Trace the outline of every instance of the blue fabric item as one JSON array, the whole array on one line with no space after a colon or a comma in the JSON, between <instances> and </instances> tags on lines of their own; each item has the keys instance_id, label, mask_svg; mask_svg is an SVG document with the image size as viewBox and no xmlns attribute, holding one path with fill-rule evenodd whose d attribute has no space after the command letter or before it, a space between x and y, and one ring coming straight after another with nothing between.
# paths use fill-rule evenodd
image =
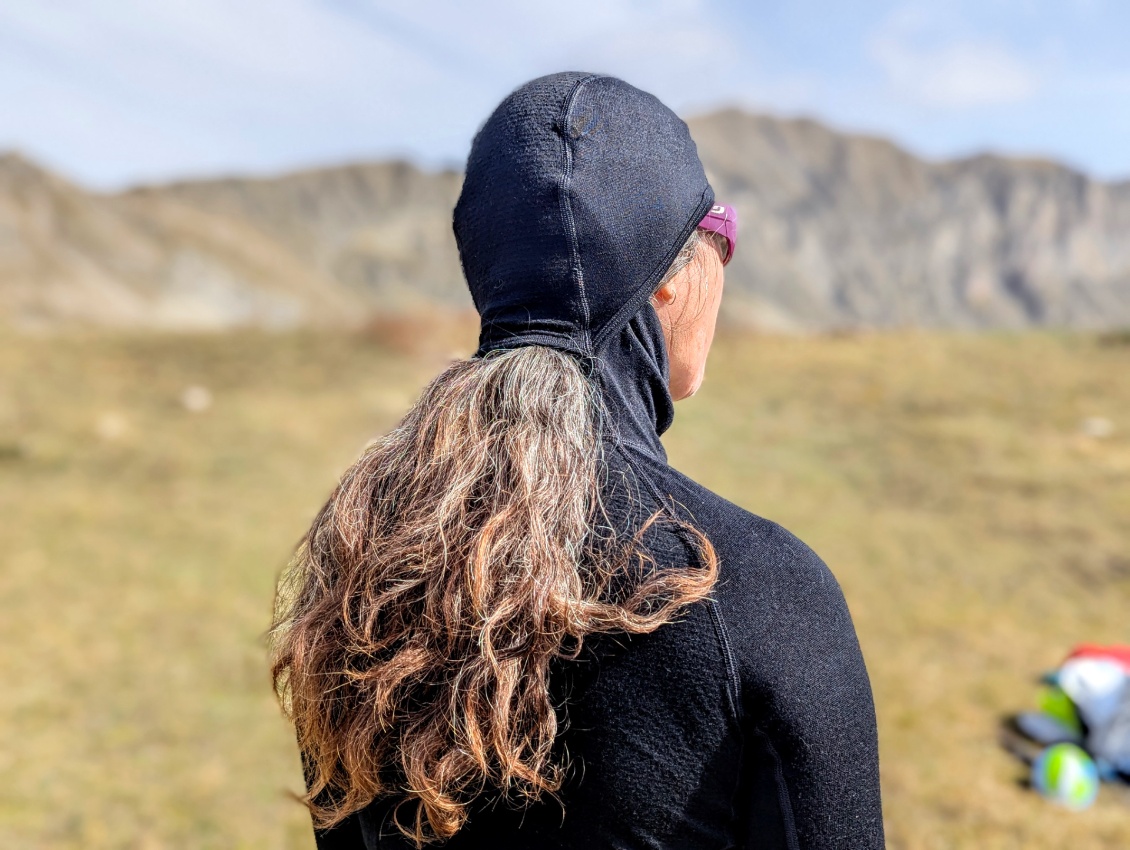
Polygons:
<instances>
[{"instance_id":1,"label":"blue fabric item","mask_svg":"<svg viewBox=\"0 0 1130 850\"><path fill-rule=\"evenodd\" d=\"M719 556L720 578L713 596L649 635L593 635L576 661L560 661L550 682L563 726L557 747L571 768L562 792L521 812L488 793L473 807L468 822L445 848L684 850L759 848L878 850L884 846L874 708L870 686L849 613L837 582L821 559L791 533L730 503L669 467L659 436L673 419L662 330L648 298L693 229L714 200L685 124L655 98L611 77L570 72L534 80L506 98L475 138L454 223L464 270L482 320L479 353L537 343L573 353L584 365L603 401L604 502L612 524L629 535L660 507L707 533ZM391 824L392 802L379 799L334 830L317 833L319 849L412 847ZM658 569L692 563L697 553L677 525L653 525L644 539Z\"/></svg>"},{"instance_id":2,"label":"blue fabric item","mask_svg":"<svg viewBox=\"0 0 1130 850\"><path fill-rule=\"evenodd\" d=\"M1121 689L1118 705L1110 718L1103 725L1088 730L1087 748L1096 758L1096 762L1101 761L1107 765L1116 773L1130 780L1130 676Z\"/></svg>"},{"instance_id":3,"label":"blue fabric item","mask_svg":"<svg viewBox=\"0 0 1130 850\"><path fill-rule=\"evenodd\" d=\"M1040 711L1022 712L1015 719L1017 729L1029 738L1043 745L1048 746L1058 743L1066 742L1082 745L1084 742L1081 734L1070 728L1058 719Z\"/></svg>"}]
</instances>

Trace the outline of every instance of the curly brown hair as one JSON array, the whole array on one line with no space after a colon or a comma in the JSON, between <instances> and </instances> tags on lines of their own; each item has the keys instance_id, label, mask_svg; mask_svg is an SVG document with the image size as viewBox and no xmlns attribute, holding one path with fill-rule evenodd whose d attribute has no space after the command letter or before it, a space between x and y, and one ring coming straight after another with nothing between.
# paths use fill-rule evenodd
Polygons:
<instances>
[{"instance_id":1,"label":"curly brown hair","mask_svg":"<svg viewBox=\"0 0 1130 850\"><path fill-rule=\"evenodd\" d=\"M597 393L573 356L532 345L455 363L435 378L395 430L369 447L348 471L317 516L279 584L272 636L272 675L280 701L293 719L307 770L307 802L317 827L329 827L378 797L395 796L397 826L419 846L455 835L467 818L468 804L490 788L519 805L560 789L565 767L552 753L559 727L548 684L551 661L575 657L587 635L605 632L646 633L672 620L681 608L708 595L718 575L714 551L705 536L669 511L660 510L632 534L614 532L602 505L600 410ZM655 522L671 522L690 532L697 563L652 570L642 535Z\"/></svg>"}]
</instances>

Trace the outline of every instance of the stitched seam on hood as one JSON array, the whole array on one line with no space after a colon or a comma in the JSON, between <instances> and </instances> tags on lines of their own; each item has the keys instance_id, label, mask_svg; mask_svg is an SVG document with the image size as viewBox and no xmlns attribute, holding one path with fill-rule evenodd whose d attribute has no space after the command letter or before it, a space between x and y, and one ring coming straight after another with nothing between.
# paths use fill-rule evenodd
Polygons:
<instances>
[{"instance_id":1,"label":"stitched seam on hood","mask_svg":"<svg viewBox=\"0 0 1130 850\"><path fill-rule=\"evenodd\" d=\"M559 184L560 203L570 249L571 273L578 290L583 312L583 334L586 352L591 354L593 350L590 309L584 283L584 277L579 254L579 246L570 194L573 168L573 150L569 127L576 101L585 84L594 79L598 79L600 75L592 75L577 81L567 100L561 122L561 135L564 147L564 168Z\"/></svg>"},{"instance_id":2,"label":"stitched seam on hood","mask_svg":"<svg viewBox=\"0 0 1130 850\"><path fill-rule=\"evenodd\" d=\"M656 265L647 278L646 284L625 303L599 331L593 341L594 346L599 347L608 339L611 334L620 330L644 305L651 296L653 287L661 278L674 261L678 253L713 203L714 196L712 187L707 183L699 202L675 243Z\"/></svg>"}]
</instances>

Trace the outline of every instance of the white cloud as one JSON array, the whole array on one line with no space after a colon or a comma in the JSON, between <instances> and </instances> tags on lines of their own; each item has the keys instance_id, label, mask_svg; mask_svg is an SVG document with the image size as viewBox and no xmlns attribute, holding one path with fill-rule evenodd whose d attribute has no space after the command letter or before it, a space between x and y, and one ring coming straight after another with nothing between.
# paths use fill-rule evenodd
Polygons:
<instances>
[{"instance_id":1,"label":"white cloud","mask_svg":"<svg viewBox=\"0 0 1130 850\"><path fill-rule=\"evenodd\" d=\"M532 76L568 68L618 73L678 107L736 95L741 90L741 56L716 15L708 14L706 0L575 0L566 16L557 7L518 0L493 0L485 4L440 0L426 4L368 0L161 0L119 0L97 4L60 0L49 4L27 3L0 7L0 98L16 107L0 112L0 147L20 146L83 178L104 185L192 172L282 168L315 161L408 152L427 161L451 161L465 153L473 131L506 92ZM726 76L713 76L712 59L720 55L733 65Z\"/></svg>"},{"instance_id":2,"label":"white cloud","mask_svg":"<svg viewBox=\"0 0 1130 850\"><path fill-rule=\"evenodd\" d=\"M387 0L358 0L349 7L361 19L366 10L379 12L382 22L395 22L407 37L427 41L430 49L458 59L501 97L508 89L536 75L567 69L615 73L675 104L736 96L745 89L751 76L752 58L735 43L733 35L705 0L573 0L566 15L556 6L517 0L492 0L488 14L481 5L447 0L426 5L392 3Z\"/></svg>"},{"instance_id":3,"label":"white cloud","mask_svg":"<svg viewBox=\"0 0 1130 850\"><path fill-rule=\"evenodd\" d=\"M886 74L889 82L897 91L926 105L960 109L964 108L1026 101L1035 96L1040 89L1040 78L1034 69L1002 45L979 41L956 42L928 50L915 49L895 41L883 40L872 44L872 54Z\"/></svg>"},{"instance_id":4,"label":"white cloud","mask_svg":"<svg viewBox=\"0 0 1130 850\"><path fill-rule=\"evenodd\" d=\"M926 106L958 109L1023 102L1034 98L1041 89L1041 76L1036 65L1000 41L959 33L949 34L944 14L929 6L914 5L898 9L878 29L868 43L868 53L884 74L888 85L899 95Z\"/></svg>"},{"instance_id":5,"label":"white cloud","mask_svg":"<svg viewBox=\"0 0 1130 850\"><path fill-rule=\"evenodd\" d=\"M455 105L454 120L459 125L459 108L474 86L427 55L374 28L364 28L307 0L273 0L268 4L201 0L154 3L130 0L93 5L72 0L50 4L15 4L0 9L0 98L16 107L0 112L0 146L21 146L65 169L102 184L204 171L287 167L309 161L359 156L370 150L409 150L442 134L442 128L419 129L420 91L439 92Z\"/></svg>"},{"instance_id":6,"label":"white cloud","mask_svg":"<svg viewBox=\"0 0 1130 850\"><path fill-rule=\"evenodd\" d=\"M565 69L612 72L653 93L683 114L726 104L821 114L843 125L875 129L921 144L924 135L937 152L982 144L983 107L1021 103L1042 121L1050 98L1065 103L1086 100L1101 117L1120 111L1102 98L1125 98L1125 62L1096 59L1082 76L1069 28L1044 26L1040 42L1033 39L1038 0L887 0L865 3L821 29L820 3L810 2L805 13L764 15L748 4L722 9L706 0L572 0L568 8L523 0L432 0L426 3L397 0L55 0L0 4L0 134L0 149L13 145L87 181L101 186L220 171L279 170L319 162L405 154L428 163L456 163L465 155L473 132L502 96L530 77ZM1111 0L1071 0L1064 8L1113 14ZM1048 46L1058 37L1068 46L1055 51ZM850 17L852 32L836 32Z\"/></svg>"}]
</instances>

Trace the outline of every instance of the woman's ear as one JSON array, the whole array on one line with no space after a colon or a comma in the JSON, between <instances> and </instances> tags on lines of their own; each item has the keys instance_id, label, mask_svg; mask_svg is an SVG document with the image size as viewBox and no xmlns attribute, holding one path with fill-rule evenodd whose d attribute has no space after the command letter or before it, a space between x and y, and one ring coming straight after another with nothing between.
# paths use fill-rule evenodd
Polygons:
<instances>
[{"instance_id":1,"label":"woman's ear","mask_svg":"<svg viewBox=\"0 0 1130 850\"><path fill-rule=\"evenodd\" d=\"M668 306L676 301L677 293L673 279L662 284L655 292L652 297L656 306L660 308Z\"/></svg>"}]
</instances>

